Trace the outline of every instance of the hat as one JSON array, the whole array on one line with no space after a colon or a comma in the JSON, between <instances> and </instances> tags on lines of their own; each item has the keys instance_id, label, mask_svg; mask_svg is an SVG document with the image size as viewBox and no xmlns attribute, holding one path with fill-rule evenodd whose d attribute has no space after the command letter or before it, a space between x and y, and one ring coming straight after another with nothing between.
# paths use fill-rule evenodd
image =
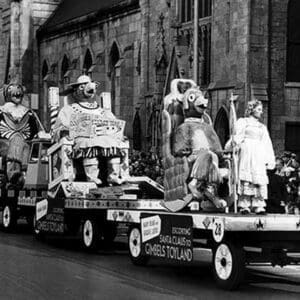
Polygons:
<instances>
[{"instance_id":1,"label":"hat","mask_svg":"<svg viewBox=\"0 0 300 300\"><path fill-rule=\"evenodd\" d=\"M85 75L82 75L78 77L75 83L71 83L67 86L73 87L83 84L89 83L92 82L91 78L89 76Z\"/></svg>"}]
</instances>

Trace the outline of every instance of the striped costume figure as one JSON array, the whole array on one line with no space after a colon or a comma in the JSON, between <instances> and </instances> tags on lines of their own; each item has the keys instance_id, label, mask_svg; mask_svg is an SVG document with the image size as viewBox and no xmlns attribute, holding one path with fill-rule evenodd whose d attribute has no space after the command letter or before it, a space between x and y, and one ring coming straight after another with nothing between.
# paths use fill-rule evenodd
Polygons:
<instances>
[{"instance_id":1,"label":"striped costume figure","mask_svg":"<svg viewBox=\"0 0 300 300\"><path fill-rule=\"evenodd\" d=\"M7 163L7 169L8 179L11 180L14 175L21 173L22 166L27 165L27 163L29 152L29 147L27 143L31 140L43 129L37 116L33 111L22 105L22 100L24 95L24 91L22 86L18 84L10 84L4 87L4 96L6 103L0 107L0 128L1 150L1 156L6 157Z\"/></svg>"}]
</instances>

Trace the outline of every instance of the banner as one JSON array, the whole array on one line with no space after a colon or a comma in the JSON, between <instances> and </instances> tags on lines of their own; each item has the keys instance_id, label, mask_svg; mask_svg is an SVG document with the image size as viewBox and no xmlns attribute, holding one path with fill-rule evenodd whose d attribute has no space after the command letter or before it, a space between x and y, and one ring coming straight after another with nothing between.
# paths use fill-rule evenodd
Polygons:
<instances>
[{"instance_id":1,"label":"banner","mask_svg":"<svg viewBox=\"0 0 300 300\"><path fill-rule=\"evenodd\" d=\"M36 223L36 228L43 232L64 233L64 199L48 198L43 200L36 203L36 214L37 218Z\"/></svg>"},{"instance_id":2,"label":"banner","mask_svg":"<svg viewBox=\"0 0 300 300\"><path fill-rule=\"evenodd\" d=\"M167 259L179 262L192 262L193 258L193 222L192 217L188 216L162 215L151 215L145 213L141 215L142 250L143 255Z\"/></svg>"},{"instance_id":3,"label":"banner","mask_svg":"<svg viewBox=\"0 0 300 300\"><path fill-rule=\"evenodd\" d=\"M91 138L99 136L117 136L122 137L124 133L124 130L126 122L122 120L116 119L111 119L103 118L103 116L83 113L81 114L73 114L71 118L70 129L70 134L71 138L82 137Z\"/></svg>"}]
</instances>

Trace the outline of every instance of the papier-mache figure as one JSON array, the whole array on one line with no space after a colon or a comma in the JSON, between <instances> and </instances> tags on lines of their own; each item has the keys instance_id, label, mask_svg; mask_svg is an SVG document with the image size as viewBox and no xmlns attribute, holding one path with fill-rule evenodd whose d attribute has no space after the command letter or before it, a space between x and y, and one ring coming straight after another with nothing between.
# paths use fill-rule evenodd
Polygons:
<instances>
[{"instance_id":1,"label":"papier-mache figure","mask_svg":"<svg viewBox=\"0 0 300 300\"><path fill-rule=\"evenodd\" d=\"M8 180L13 182L15 176L19 178L22 170L22 166L26 166L29 154L29 147L28 142L36 136L42 137L45 136L45 131L37 115L30 109L24 106L22 102L24 95L24 89L22 85L14 83L8 85L3 87L4 98L6 103L0 107L0 127L1 149L2 156L6 157L6 164Z\"/></svg>"},{"instance_id":2,"label":"papier-mache figure","mask_svg":"<svg viewBox=\"0 0 300 300\"><path fill-rule=\"evenodd\" d=\"M165 187L165 198L164 203L165 207L172 211L178 211L182 209L193 199L200 200L202 209L224 209L227 202L217 196L217 188L227 174L227 169L219 169L219 156L222 152L220 141L211 124L211 120L205 112L207 105L207 101L200 90L193 81L184 79L174 79L171 84L171 93L164 98L164 109L162 113L163 155L163 165L165 169L164 185ZM183 92L180 91L181 81L186 88Z\"/></svg>"},{"instance_id":3,"label":"papier-mache figure","mask_svg":"<svg viewBox=\"0 0 300 300\"><path fill-rule=\"evenodd\" d=\"M69 85L69 90L68 95L70 104L63 107L60 111L57 118L53 134L56 141L64 137L74 140L73 152L72 155L75 160L81 160L87 180L100 185L102 182L99 175L100 171L100 165L99 158L105 158L107 161L107 168L108 174L107 179L108 183L115 184L122 184L126 179L126 172L123 172L127 165L123 161L127 159L125 150L128 149L128 143L123 134L125 122L116 118L113 113L109 110L101 108L94 98L97 87L97 83L92 81L90 77L86 75L81 75L76 82Z\"/></svg>"},{"instance_id":4,"label":"papier-mache figure","mask_svg":"<svg viewBox=\"0 0 300 300\"><path fill-rule=\"evenodd\" d=\"M222 155L222 148L218 136L211 125L204 121L203 115L209 101L203 95L199 88L190 88L185 92L183 100L184 118L184 122L175 130L174 147L174 155L182 156L186 156L191 167L190 178L188 185L190 191L195 199L204 200L208 200L215 205L216 208L223 208L227 205L225 200L221 199L217 196L217 191L218 187L223 181L223 177L226 176L226 169L219 168L219 159Z\"/></svg>"}]
</instances>

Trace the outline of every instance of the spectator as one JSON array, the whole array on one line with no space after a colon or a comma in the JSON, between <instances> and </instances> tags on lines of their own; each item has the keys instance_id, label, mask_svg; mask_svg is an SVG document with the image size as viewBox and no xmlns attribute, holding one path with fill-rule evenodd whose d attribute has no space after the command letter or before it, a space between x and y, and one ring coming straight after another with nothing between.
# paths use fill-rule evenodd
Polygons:
<instances>
[{"instance_id":1,"label":"spectator","mask_svg":"<svg viewBox=\"0 0 300 300\"><path fill-rule=\"evenodd\" d=\"M282 158L280 157L276 157L275 164L275 169L276 167L275 174L282 176L284 176L284 162Z\"/></svg>"},{"instance_id":2,"label":"spectator","mask_svg":"<svg viewBox=\"0 0 300 300\"><path fill-rule=\"evenodd\" d=\"M163 184L163 170L162 166L161 161L157 155L149 154L142 152L134 151L131 156L130 159L130 175L135 176L147 176L153 180L157 181L158 183Z\"/></svg>"},{"instance_id":3,"label":"spectator","mask_svg":"<svg viewBox=\"0 0 300 300\"><path fill-rule=\"evenodd\" d=\"M284 180L281 175L276 174L276 169L272 170L268 170L268 180L269 178L268 191L267 212L270 213L284 213L285 211L284 207L287 201L287 191L286 186L284 182Z\"/></svg>"}]
</instances>

